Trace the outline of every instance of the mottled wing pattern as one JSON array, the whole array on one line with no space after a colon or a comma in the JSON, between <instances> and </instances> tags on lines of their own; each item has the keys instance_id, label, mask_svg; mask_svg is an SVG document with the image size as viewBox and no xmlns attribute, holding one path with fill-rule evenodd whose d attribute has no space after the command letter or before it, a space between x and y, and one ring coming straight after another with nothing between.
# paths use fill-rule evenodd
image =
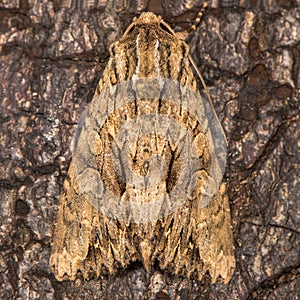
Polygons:
<instances>
[{"instance_id":1,"label":"mottled wing pattern","mask_svg":"<svg viewBox=\"0 0 300 300\"><path fill-rule=\"evenodd\" d=\"M215 177L221 177L218 163L212 164L215 148L209 137L209 125L200 123L188 109L169 101L163 101L161 97L151 96L154 91L144 83L143 79L154 80L161 78L176 82L193 91L188 101L196 107L202 105L200 95L197 91L197 83L190 62L188 46L166 23L152 13L143 13L140 18L134 20L121 39L113 44L110 49L111 56L98 86L85 123L80 134L78 145L71 163L60 199L50 261L51 268L58 280L74 280L79 271L85 278L105 272L114 273L118 268L127 266L132 262L140 260L149 271L156 261L162 269L185 276L195 276L200 280L207 271L214 283L219 276L225 283L229 281L235 268L234 250L229 205L224 184L219 184ZM175 130L171 125L175 122L191 136L195 145L199 166L192 172L189 184L192 188L183 191L188 197L180 206L168 213L176 198L169 196L179 181L180 168L187 162L181 156L184 138L169 139L155 131L141 135L136 128L142 128L141 118L146 114L169 119L166 131L171 137ZM136 94L136 87L130 85L126 86L126 91L132 95L132 100L119 107L116 102L119 85L128 82L142 82L147 97ZM115 217L110 216L111 211L104 213L102 209L92 198L100 198L103 206L110 205L111 198L104 196L108 192L120 199L120 203L126 203L126 211ZM137 132L128 151L129 162L125 163L124 148L128 140L115 144L118 134L128 120L133 120L132 132ZM136 198L144 205L150 204L149 209L142 211L131 209ZM134 184L129 184L130 176L146 179L140 183L144 187L138 190ZM206 190L214 190L213 197L203 205L203 196ZM170 91L163 86L171 101L172 93L183 95L182 88ZM151 206L151 201L156 197L163 199L159 206ZM107 98L102 107L97 101L104 94ZM117 171L114 163L117 158L123 163ZM99 175L102 180L102 186L95 184ZM155 174L159 171L161 181L156 182ZM91 169L88 157L92 157L93 163ZM163 160L165 168L160 169ZM85 142L92 139L92 143Z\"/></svg>"}]
</instances>

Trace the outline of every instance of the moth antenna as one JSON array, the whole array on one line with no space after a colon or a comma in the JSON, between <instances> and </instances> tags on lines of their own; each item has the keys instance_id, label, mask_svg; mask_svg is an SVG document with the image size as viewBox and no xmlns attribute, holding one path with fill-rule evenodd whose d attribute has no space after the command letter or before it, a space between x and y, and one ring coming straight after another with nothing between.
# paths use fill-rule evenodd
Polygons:
<instances>
[{"instance_id":1,"label":"moth antenna","mask_svg":"<svg viewBox=\"0 0 300 300\"><path fill-rule=\"evenodd\" d=\"M211 106L214 107L213 104L211 97L206 85L203 77L196 64L192 58L190 54L189 56L189 59L191 64L195 70L200 80L203 87L204 91ZM220 128L223 128L216 114L215 110L212 110L215 117L220 126ZM224 130L222 129L225 140L227 145L228 145L226 136Z\"/></svg>"},{"instance_id":2,"label":"moth antenna","mask_svg":"<svg viewBox=\"0 0 300 300\"><path fill-rule=\"evenodd\" d=\"M194 31L196 30L201 21L202 17L204 14L208 6L208 2L206 1L204 1L200 10L198 13L198 14L192 26L191 25L191 30Z\"/></svg>"}]
</instances>

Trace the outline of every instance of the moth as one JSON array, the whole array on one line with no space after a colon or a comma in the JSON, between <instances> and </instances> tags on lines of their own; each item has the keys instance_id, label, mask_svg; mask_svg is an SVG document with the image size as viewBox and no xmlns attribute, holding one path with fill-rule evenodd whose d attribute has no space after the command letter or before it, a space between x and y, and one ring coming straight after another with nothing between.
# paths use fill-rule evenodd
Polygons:
<instances>
[{"instance_id":1,"label":"moth","mask_svg":"<svg viewBox=\"0 0 300 300\"><path fill-rule=\"evenodd\" d=\"M172 273L201 280L205 274L209 274L212 284L218 280L227 284L235 269L234 247L229 204L225 186L222 180L226 162L226 140L221 126L206 93L200 88L199 79L182 34L174 32L171 27L159 17L149 11L135 18L120 40L110 46L110 57L84 120L60 198L54 233L50 265L57 280L74 280L79 273L85 278L97 277L101 274L112 274L136 261L140 261L148 272L155 266Z\"/></svg>"}]
</instances>

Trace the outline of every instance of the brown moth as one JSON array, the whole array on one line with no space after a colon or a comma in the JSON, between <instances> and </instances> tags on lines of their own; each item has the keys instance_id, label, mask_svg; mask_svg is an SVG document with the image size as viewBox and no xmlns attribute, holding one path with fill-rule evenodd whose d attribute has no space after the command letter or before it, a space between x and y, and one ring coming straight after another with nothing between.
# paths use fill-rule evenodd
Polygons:
<instances>
[{"instance_id":1,"label":"brown moth","mask_svg":"<svg viewBox=\"0 0 300 300\"><path fill-rule=\"evenodd\" d=\"M235 269L234 249L228 197L222 179L226 162L226 142L223 131L208 99L204 100L199 91L194 68L189 53L189 48L180 34L176 33L159 17L149 11L133 21L120 40L110 46L110 58L98 85L84 121L60 199L50 261L51 269L58 280L74 280L79 272L86 278L114 272L120 268L125 268L133 261L141 261L148 272L156 262L160 268L176 274L200 279L208 272L213 283L219 278L227 284Z\"/></svg>"}]
</instances>

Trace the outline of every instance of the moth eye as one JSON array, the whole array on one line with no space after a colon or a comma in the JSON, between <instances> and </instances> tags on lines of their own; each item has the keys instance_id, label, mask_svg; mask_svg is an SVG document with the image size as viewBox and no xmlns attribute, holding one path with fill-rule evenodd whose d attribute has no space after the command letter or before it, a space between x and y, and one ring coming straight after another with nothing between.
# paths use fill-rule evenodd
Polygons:
<instances>
[{"instance_id":1,"label":"moth eye","mask_svg":"<svg viewBox=\"0 0 300 300\"><path fill-rule=\"evenodd\" d=\"M160 26L162 30L170 34L173 34L167 26L166 26L162 23L160 23Z\"/></svg>"}]
</instances>

